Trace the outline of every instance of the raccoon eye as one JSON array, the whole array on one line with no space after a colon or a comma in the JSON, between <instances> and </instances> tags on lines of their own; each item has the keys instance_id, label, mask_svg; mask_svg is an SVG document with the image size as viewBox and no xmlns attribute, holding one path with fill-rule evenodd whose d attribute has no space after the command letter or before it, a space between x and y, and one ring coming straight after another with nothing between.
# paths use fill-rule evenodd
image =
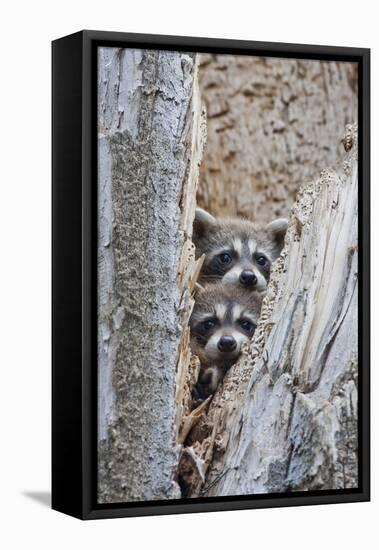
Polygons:
<instances>
[{"instance_id":1,"label":"raccoon eye","mask_svg":"<svg viewBox=\"0 0 379 550\"><path fill-rule=\"evenodd\" d=\"M267 259L265 256L261 255L260 255L256 257L256 261L260 266L264 266L266 265L268 260Z\"/></svg>"},{"instance_id":2,"label":"raccoon eye","mask_svg":"<svg viewBox=\"0 0 379 550\"><path fill-rule=\"evenodd\" d=\"M230 254L228 253L221 253L218 257L221 263L225 265L229 264L232 260L232 258Z\"/></svg>"},{"instance_id":3,"label":"raccoon eye","mask_svg":"<svg viewBox=\"0 0 379 550\"><path fill-rule=\"evenodd\" d=\"M254 330L255 329L255 325L250 321L246 320L241 320L240 323L241 328L247 332L250 332Z\"/></svg>"},{"instance_id":4,"label":"raccoon eye","mask_svg":"<svg viewBox=\"0 0 379 550\"><path fill-rule=\"evenodd\" d=\"M207 319L207 320L203 322L203 326L206 331L213 329L216 325L216 321L213 319Z\"/></svg>"}]
</instances>

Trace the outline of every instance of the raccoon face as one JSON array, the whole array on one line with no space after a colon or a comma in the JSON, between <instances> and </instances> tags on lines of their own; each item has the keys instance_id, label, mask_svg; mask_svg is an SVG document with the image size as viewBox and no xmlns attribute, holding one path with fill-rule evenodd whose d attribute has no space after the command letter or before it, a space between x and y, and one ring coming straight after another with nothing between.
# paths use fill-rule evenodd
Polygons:
<instances>
[{"instance_id":1,"label":"raccoon face","mask_svg":"<svg viewBox=\"0 0 379 550\"><path fill-rule=\"evenodd\" d=\"M190 319L191 339L191 349L199 358L202 366L214 366L228 368L236 361L241 352L242 345L250 340L254 333L260 313L262 298L259 293L248 291L242 288L219 284L208 285L198 292L193 312Z\"/></svg>"},{"instance_id":2,"label":"raccoon face","mask_svg":"<svg viewBox=\"0 0 379 550\"><path fill-rule=\"evenodd\" d=\"M219 281L241 286L248 289L261 291L266 289L272 262L277 259L283 247L284 239L288 224L286 219L277 219L267 225L260 225L244 219L217 219L202 209L196 209L196 213L193 231L193 240L196 247L196 257L206 254L199 280L200 284Z\"/></svg>"}]
</instances>

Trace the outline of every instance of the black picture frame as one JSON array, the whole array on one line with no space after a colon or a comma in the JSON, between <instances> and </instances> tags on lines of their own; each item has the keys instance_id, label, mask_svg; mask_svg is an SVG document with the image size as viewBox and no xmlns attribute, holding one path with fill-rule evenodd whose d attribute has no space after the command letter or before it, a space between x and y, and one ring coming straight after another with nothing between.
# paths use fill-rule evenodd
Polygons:
<instances>
[{"instance_id":1,"label":"black picture frame","mask_svg":"<svg viewBox=\"0 0 379 550\"><path fill-rule=\"evenodd\" d=\"M52 171L53 192L52 201L53 221L52 278L52 508L81 519L89 519L289 506L366 501L370 499L370 49L151 35L85 30L52 42L52 92L53 96L52 149L53 164ZM97 458L96 417L97 408L96 395L97 360L96 353L96 197L97 172L96 99L97 57L95 53L98 46L109 46L281 57L349 61L358 63L359 90L359 306L359 485L358 489L228 497L101 505L96 502L96 462Z\"/></svg>"}]
</instances>

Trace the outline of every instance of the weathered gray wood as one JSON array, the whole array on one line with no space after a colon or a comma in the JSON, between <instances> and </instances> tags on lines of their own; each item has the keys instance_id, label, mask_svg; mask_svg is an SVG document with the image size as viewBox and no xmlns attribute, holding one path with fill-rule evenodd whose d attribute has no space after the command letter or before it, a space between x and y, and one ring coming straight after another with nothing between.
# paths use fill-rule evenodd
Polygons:
<instances>
[{"instance_id":1,"label":"weathered gray wood","mask_svg":"<svg viewBox=\"0 0 379 550\"><path fill-rule=\"evenodd\" d=\"M320 178L302 189L294 208L283 254L274 268L258 330L252 344L226 378L205 414L189 415L189 392L199 365L189 356L187 323L193 303L191 295L199 265L195 263L191 234L199 167L205 131L197 84L195 56L182 53L103 48L99 52L99 175L98 208L99 219L98 348L99 378L99 474L98 501L107 502L177 498L182 495L175 480L181 446L193 424L198 424L190 435L192 446L181 455L197 466L190 495L203 496L351 487L357 484L357 219L357 170L355 145L347 158L344 175L325 170ZM293 165L312 169L324 160L324 154L309 160L292 159ZM275 191L271 198L265 195L262 204L285 204ZM297 148L287 136L282 145L287 152ZM338 107L332 128L348 111ZM222 207L222 196L211 184L209 190ZM239 214L232 179L228 191ZM335 69L343 86L349 73ZM308 152L324 143L317 133L320 143L305 144ZM211 111L209 121L226 115ZM280 140L285 129L277 127ZM288 122L300 131L296 120ZM317 116L310 126L318 128ZM199 198L205 200L203 186Z\"/></svg>"},{"instance_id":2,"label":"weathered gray wood","mask_svg":"<svg viewBox=\"0 0 379 550\"><path fill-rule=\"evenodd\" d=\"M174 477L178 457L176 389L177 364L183 336L183 309L190 309L191 301L188 289L195 265L190 241L194 211L198 169L204 136L197 80L196 58L193 54L128 49L100 48L98 56L98 149L99 153L98 194L98 360L99 383L98 422L99 479L98 500L103 503L178 498L180 493Z\"/></svg>"},{"instance_id":3,"label":"weathered gray wood","mask_svg":"<svg viewBox=\"0 0 379 550\"><path fill-rule=\"evenodd\" d=\"M319 489L339 489L356 487L358 482L357 429L357 211L358 194L356 129L350 126L344 143L349 152L340 172L325 170L317 180L304 186L298 196L292 212L284 250L274 266L263 308L260 322L250 347L227 375L200 424L200 436L192 444L197 457L197 469L206 473L204 483L199 472L197 483L193 481L192 496L232 495Z\"/></svg>"}]
</instances>

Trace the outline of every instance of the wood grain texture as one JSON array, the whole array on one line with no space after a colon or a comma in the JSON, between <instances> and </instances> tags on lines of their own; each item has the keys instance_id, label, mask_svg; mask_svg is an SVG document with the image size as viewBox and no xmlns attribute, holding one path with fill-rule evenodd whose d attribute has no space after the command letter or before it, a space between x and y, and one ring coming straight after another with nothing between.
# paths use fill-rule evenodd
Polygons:
<instances>
[{"instance_id":1,"label":"wood grain texture","mask_svg":"<svg viewBox=\"0 0 379 550\"><path fill-rule=\"evenodd\" d=\"M322 169L335 166L342 158L341 130L345 125L357 120L357 65L352 63L209 54L201 56L199 80L202 94L207 110L208 140L201 168L198 204L217 216L245 216L257 221L267 222L276 217L287 217L300 186L316 178Z\"/></svg>"},{"instance_id":2,"label":"wood grain texture","mask_svg":"<svg viewBox=\"0 0 379 550\"><path fill-rule=\"evenodd\" d=\"M350 64L225 56L201 56L200 84L207 106L208 141L204 162L200 165L206 136L206 124L197 75L197 55L177 52L103 48L99 49L98 151L99 155L98 192L98 401L99 501L105 503L179 498L183 496L212 496L355 487L357 482L357 185L356 130L350 126L345 144L348 154L338 171L323 169L344 159L341 128L356 117L356 68ZM260 221L291 214L284 250L273 270L258 329L249 348L244 350L241 360L231 369L213 399L206 402L200 410L191 411L191 388L197 377L199 362L190 354L188 321L193 307L193 294L202 259L196 261L191 236L196 202L213 213L246 216ZM184 485L177 484L183 474L189 477Z\"/></svg>"},{"instance_id":3,"label":"wood grain texture","mask_svg":"<svg viewBox=\"0 0 379 550\"><path fill-rule=\"evenodd\" d=\"M341 489L358 487L357 380L358 344L357 305L357 228L358 194L356 128L349 126L344 141L349 152L338 171L324 170L315 181L302 187L292 210L284 250L274 265L259 324L250 346L227 375L192 437L191 447L197 458L199 475L192 482L190 496L236 495L326 489Z\"/></svg>"},{"instance_id":4,"label":"wood grain texture","mask_svg":"<svg viewBox=\"0 0 379 550\"><path fill-rule=\"evenodd\" d=\"M196 267L191 239L199 164L204 136L203 120L197 84L196 56L191 54L129 49L99 48L98 99L98 148L99 154L98 197L98 370L99 377L98 428L99 483L98 500L103 503L180 498L180 490L174 478L178 458L176 388L178 353L187 334L183 329L183 320L191 305L190 293L191 273Z\"/></svg>"}]
</instances>

